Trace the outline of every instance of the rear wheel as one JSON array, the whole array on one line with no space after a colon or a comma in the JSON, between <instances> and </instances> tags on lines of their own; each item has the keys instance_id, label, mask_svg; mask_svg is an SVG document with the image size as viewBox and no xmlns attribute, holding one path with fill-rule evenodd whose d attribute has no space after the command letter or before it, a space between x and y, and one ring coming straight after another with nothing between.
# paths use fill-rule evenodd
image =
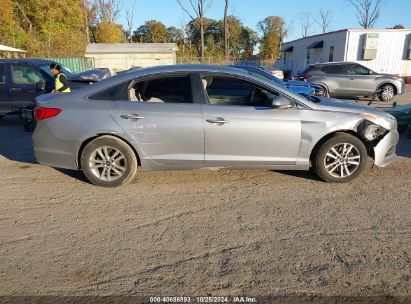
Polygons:
<instances>
[{"instance_id":1,"label":"rear wheel","mask_svg":"<svg viewBox=\"0 0 411 304\"><path fill-rule=\"evenodd\" d=\"M388 84L381 86L381 90L382 90L378 97L379 97L380 101L389 101L393 99L395 95L395 90L393 85Z\"/></svg>"},{"instance_id":2,"label":"rear wheel","mask_svg":"<svg viewBox=\"0 0 411 304\"><path fill-rule=\"evenodd\" d=\"M133 150L130 147L130 146L118 138L110 136L102 136L88 143L81 154L81 167L87 179L94 185L105 187L117 187L128 183L133 179L137 171L137 160Z\"/></svg>"},{"instance_id":3,"label":"rear wheel","mask_svg":"<svg viewBox=\"0 0 411 304\"><path fill-rule=\"evenodd\" d=\"M325 181L338 183L347 182L357 177L365 168L367 161L367 151L363 143L357 138L348 134L338 134L325 142L319 149L313 160L313 167L315 172Z\"/></svg>"}]
</instances>

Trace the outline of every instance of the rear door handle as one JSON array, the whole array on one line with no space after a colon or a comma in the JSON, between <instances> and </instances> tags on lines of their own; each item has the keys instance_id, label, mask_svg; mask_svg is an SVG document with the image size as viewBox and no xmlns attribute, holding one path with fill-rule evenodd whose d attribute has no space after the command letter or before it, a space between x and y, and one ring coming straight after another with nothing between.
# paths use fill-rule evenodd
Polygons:
<instances>
[{"instance_id":1,"label":"rear door handle","mask_svg":"<svg viewBox=\"0 0 411 304\"><path fill-rule=\"evenodd\" d=\"M11 88L10 91L13 92L21 91L21 88Z\"/></svg>"},{"instance_id":2,"label":"rear door handle","mask_svg":"<svg viewBox=\"0 0 411 304\"><path fill-rule=\"evenodd\" d=\"M133 120L137 120L144 119L144 116L141 116L137 114L123 114L125 115L120 115L121 118L126 119Z\"/></svg>"},{"instance_id":3,"label":"rear door handle","mask_svg":"<svg viewBox=\"0 0 411 304\"><path fill-rule=\"evenodd\" d=\"M222 118L219 117L215 119L207 119L205 120L209 123L216 124L225 124L230 122Z\"/></svg>"}]
</instances>

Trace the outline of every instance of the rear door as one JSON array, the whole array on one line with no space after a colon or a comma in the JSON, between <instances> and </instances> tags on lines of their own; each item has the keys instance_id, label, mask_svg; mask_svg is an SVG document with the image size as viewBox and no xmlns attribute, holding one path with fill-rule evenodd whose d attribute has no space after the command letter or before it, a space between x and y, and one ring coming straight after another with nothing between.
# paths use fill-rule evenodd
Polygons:
<instances>
[{"instance_id":1,"label":"rear door","mask_svg":"<svg viewBox=\"0 0 411 304\"><path fill-rule=\"evenodd\" d=\"M344 64L334 64L330 65L322 66L321 70L324 74L323 78L315 81L316 82L320 82L324 83L327 87L331 96L334 97L343 97L347 96L347 89L348 81Z\"/></svg>"},{"instance_id":2,"label":"rear door","mask_svg":"<svg viewBox=\"0 0 411 304\"><path fill-rule=\"evenodd\" d=\"M165 75L136 81L130 84L129 100L120 100L115 103L113 114L115 120L133 141L137 148L143 152L143 158L148 158L160 165L199 167L204 166L204 123L200 101L196 96L192 86L191 74L180 74L178 75Z\"/></svg>"},{"instance_id":3,"label":"rear door","mask_svg":"<svg viewBox=\"0 0 411 304\"><path fill-rule=\"evenodd\" d=\"M346 64L347 78L347 91L348 95L353 96L370 96L374 94L376 90L377 86L375 79L376 77L372 73L372 71L358 64Z\"/></svg>"},{"instance_id":4,"label":"rear door","mask_svg":"<svg viewBox=\"0 0 411 304\"><path fill-rule=\"evenodd\" d=\"M0 114L7 113L11 111L11 106L12 102L11 98L11 94L9 86L9 79L10 81L9 73L9 69L8 64L4 63L0 63Z\"/></svg>"},{"instance_id":5,"label":"rear door","mask_svg":"<svg viewBox=\"0 0 411 304\"><path fill-rule=\"evenodd\" d=\"M280 96L278 93L266 90L246 80L230 76L210 75L204 75L203 80L207 102L203 107L205 123L205 165L211 167L226 166L239 168L256 167L270 167L295 165L300 144L301 136L301 122L299 112L296 106L288 109L272 109L272 101Z\"/></svg>"},{"instance_id":6,"label":"rear door","mask_svg":"<svg viewBox=\"0 0 411 304\"><path fill-rule=\"evenodd\" d=\"M38 89L38 83L45 80L40 72L34 67L29 65L21 64L14 64L14 63L10 65L11 75L11 85L10 90L14 109L23 108L31 104L37 96L44 92Z\"/></svg>"}]
</instances>

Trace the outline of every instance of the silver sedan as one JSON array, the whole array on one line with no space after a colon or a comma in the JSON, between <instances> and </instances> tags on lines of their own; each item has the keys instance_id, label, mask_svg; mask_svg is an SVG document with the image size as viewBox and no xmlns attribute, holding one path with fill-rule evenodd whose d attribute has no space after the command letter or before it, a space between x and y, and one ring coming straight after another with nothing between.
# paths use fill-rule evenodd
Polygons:
<instances>
[{"instance_id":1,"label":"silver sedan","mask_svg":"<svg viewBox=\"0 0 411 304\"><path fill-rule=\"evenodd\" d=\"M82 170L89 181L96 185L109 187L120 186L132 180L138 171L196 169L210 168L284 170L307 170L311 167L324 180L330 182L347 182L358 176L366 165L368 157L372 157L376 166L383 167L391 163L395 157L395 150L398 139L396 120L390 115L370 107L350 102L311 96L297 95L269 81L239 69L217 66L195 65L177 65L148 68L122 74L83 88L75 92L63 94L50 94L38 97L35 112L37 126L33 134L33 145L36 157L39 163L55 167Z\"/></svg>"}]
</instances>

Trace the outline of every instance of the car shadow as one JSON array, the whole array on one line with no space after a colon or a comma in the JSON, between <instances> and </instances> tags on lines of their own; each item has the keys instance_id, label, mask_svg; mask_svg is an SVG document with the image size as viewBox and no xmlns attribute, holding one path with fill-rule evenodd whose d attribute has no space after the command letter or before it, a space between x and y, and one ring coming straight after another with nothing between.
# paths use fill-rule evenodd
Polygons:
<instances>
[{"instance_id":1,"label":"car shadow","mask_svg":"<svg viewBox=\"0 0 411 304\"><path fill-rule=\"evenodd\" d=\"M411 158L411 128L408 128L408 130L405 134L401 134L400 137L399 143L398 143L396 152L399 156Z\"/></svg>"},{"instance_id":2,"label":"car shadow","mask_svg":"<svg viewBox=\"0 0 411 304\"><path fill-rule=\"evenodd\" d=\"M33 150L31 137L32 133L25 131L23 121L20 120L17 115L6 115L4 118L0 119L0 154L9 160L26 163L36 163L36 161Z\"/></svg>"},{"instance_id":3,"label":"car shadow","mask_svg":"<svg viewBox=\"0 0 411 304\"><path fill-rule=\"evenodd\" d=\"M315 174L312 170L308 171L292 170L280 170L278 171L272 171L274 172L289 176L296 177L302 179L310 180L314 181L325 182Z\"/></svg>"}]
</instances>

